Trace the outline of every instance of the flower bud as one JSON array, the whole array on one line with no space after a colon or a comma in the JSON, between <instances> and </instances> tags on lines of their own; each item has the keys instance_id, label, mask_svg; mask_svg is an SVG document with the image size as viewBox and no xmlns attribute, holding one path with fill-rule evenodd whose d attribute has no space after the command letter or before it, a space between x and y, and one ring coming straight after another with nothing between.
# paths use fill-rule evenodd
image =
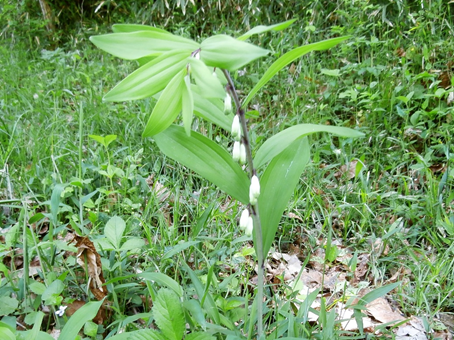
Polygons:
<instances>
[{"instance_id":1,"label":"flower bud","mask_svg":"<svg viewBox=\"0 0 454 340\"><path fill-rule=\"evenodd\" d=\"M241 147L240 142L236 141L233 146L232 155L234 161L239 161L241 157Z\"/></svg>"},{"instance_id":2,"label":"flower bud","mask_svg":"<svg viewBox=\"0 0 454 340\"><path fill-rule=\"evenodd\" d=\"M244 231L246 236L252 236L253 228L253 220L251 216L249 216L247 225Z\"/></svg>"},{"instance_id":3,"label":"flower bud","mask_svg":"<svg viewBox=\"0 0 454 340\"><path fill-rule=\"evenodd\" d=\"M251 183L249 193L250 204L255 205L257 202L257 198L259 197L260 193L260 183L258 178L255 174L251 179Z\"/></svg>"},{"instance_id":4,"label":"flower bud","mask_svg":"<svg viewBox=\"0 0 454 340\"><path fill-rule=\"evenodd\" d=\"M233 120L232 125L231 132L234 139L234 140L239 141L241 138L241 128L240 124L239 115L235 115Z\"/></svg>"},{"instance_id":5,"label":"flower bud","mask_svg":"<svg viewBox=\"0 0 454 340\"><path fill-rule=\"evenodd\" d=\"M240 218L239 225L239 226L241 230L245 230L248 224L250 218L248 209L244 209L242 213Z\"/></svg>"},{"instance_id":6,"label":"flower bud","mask_svg":"<svg viewBox=\"0 0 454 340\"><path fill-rule=\"evenodd\" d=\"M240 155L239 160L240 164L244 165L246 162L246 149L244 144L242 142L240 145Z\"/></svg>"},{"instance_id":7,"label":"flower bud","mask_svg":"<svg viewBox=\"0 0 454 340\"><path fill-rule=\"evenodd\" d=\"M226 94L224 102L224 113L227 115L231 113L232 111L232 101L231 97L227 91Z\"/></svg>"}]
</instances>

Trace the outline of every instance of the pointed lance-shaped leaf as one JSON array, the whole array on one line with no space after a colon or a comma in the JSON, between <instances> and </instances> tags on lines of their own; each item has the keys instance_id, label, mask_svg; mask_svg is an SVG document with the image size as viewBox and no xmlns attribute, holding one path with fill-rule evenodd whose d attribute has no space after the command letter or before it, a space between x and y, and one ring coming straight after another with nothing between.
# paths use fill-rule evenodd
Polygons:
<instances>
[{"instance_id":1,"label":"pointed lance-shaped leaf","mask_svg":"<svg viewBox=\"0 0 454 340\"><path fill-rule=\"evenodd\" d=\"M332 126L311 124L298 124L284 130L273 136L264 142L257 152L254 161L254 165L258 168L260 167L272 159L285 149L297 139L310 134L318 132L325 132L332 133L341 137L361 137L365 135L363 133L349 128Z\"/></svg>"},{"instance_id":2,"label":"pointed lance-shaped leaf","mask_svg":"<svg viewBox=\"0 0 454 340\"><path fill-rule=\"evenodd\" d=\"M174 77L169 83L160 96L150 116L144 131L143 133L143 137L150 137L163 131L169 127L176 118L182 109L182 96L186 86L184 78L187 69L184 69L174 76Z\"/></svg>"},{"instance_id":3,"label":"pointed lance-shaped leaf","mask_svg":"<svg viewBox=\"0 0 454 340\"><path fill-rule=\"evenodd\" d=\"M230 131L233 119L233 114L225 115L223 110L224 106L223 100L215 98L205 98L200 94L200 90L197 85L191 84L194 102L194 108L195 114L199 116L208 121L213 123L227 131Z\"/></svg>"},{"instance_id":4,"label":"pointed lance-shaped leaf","mask_svg":"<svg viewBox=\"0 0 454 340\"><path fill-rule=\"evenodd\" d=\"M229 71L236 70L256 59L267 55L269 51L249 43L243 42L226 35L215 35L204 40L201 44L201 51L200 53L201 59L206 65L229 70Z\"/></svg>"},{"instance_id":5,"label":"pointed lance-shaped leaf","mask_svg":"<svg viewBox=\"0 0 454 340\"><path fill-rule=\"evenodd\" d=\"M154 137L156 143L162 152L167 156L182 164L197 173L217 186L222 190L234 198L246 204L250 201L248 193L249 185L249 180L247 175L237 163L233 161L232 157L225 149L206 137L193 131L192 132L190 138L185 132L183 127L172 125L167 129Z\"/></svg>"},{"instance_id":6,"label":"pointed lance-shaped leaf","mask_svg":"<svg viewBox=\"0 0 454 340\"><path fill-rule=\"evenodd\" d=\"M280 23L268 26L260 25L253 28L241 36L236 39L243 41L247 39L253 35L262 33L267 32L272 30L275 31L279 31L285 29L296 21L296 19L293 19Z\"/></svg>"},{"instance_id":7,"label":"pointed lance-shaped leaf","mask_svg":"<svg viewBox=\"0 0 454 340\"><path fill-rule=\"evenodd\" d=\"M114 24L112 27L113 32L116 33L125 33L129 32L146 31L151 31L164 33L171 34L171 33L165 30L151 26L147 25L133 24Z\"/></svg>"},{"instance_id":8,"label":"pointed lance-shaped leaf","mask_svg":"<svg viewBox=\"0 0 454 340\"><path fill-rule=\"evenodd\" d=\"M258 201L263 238L263 255L266 257L273 241L280 221L283 213L291 197L310 156L310 147L307 138L302 138L295 141L271 161L262 175L260 179L261 192Z\"/></svg>"},{"instance_id":9,"label":"pointed lance-shaped leaf","mask_svg":"<svg viewBox=\"0 0 454 340\"><path fill-rule=\"evenodd\" d=\"M345 36L322 41L315 43L299 47L292 50L286 53L275 61L267 70L262 77L250 92L242 104L243 109L247 107L247 105L260 89L277 73L283 68L289 64L296 59L310 52L315 50L319 51L328 49L349 38L349 36Z\"/></svg>"},{"instance_id":10,"label":"pointed lance-shaped leaf","mask_svg":"<svg viewBox=\"0 0 454 340\"><path fill-rule=\"evenodd\" d=\"M125 78L102 98L106 101L125 101L142 99L153 95L163 90L174 76L187 64L186 60L192 51L171 51L161 55L138 69Z\"/></svg>"},{"instance_id":11,"label":"pointed lance-shaped leaf","mask_svg":"<svg viewBox=\"0 0 454 340\"><path fill-rule=\"evenodd\" d=\"M96 46L113 55L123 59L132 60L138 59L150 55L158 55L173 50L197 50L201 45L192 40L171 34L155 31L135 31L137 32L117 33L95 36L91 36L90 39Z\"/></svg>"},{"instance_id":12,"label":"pointed lance-shaped leaf","mask_svg":"<svg viewBox=\"0 0 454 340\"><path fill-rule=\"evenodd\" d=\"M191 75L194 80L201 91L200 92L203 97L210 98L225 98L225 90L218 77L217 76L213 76L213 72L206 66L204 62L198 59L194 58L188 58L191 68Z\"/></svg>"},{"instance_id":13,"label":"pointed lance-shaped leaf","mask_svg":"<svg viewBox=\"0 0 454 340\"><path fill-rule=\"evenodd\" d=\"M193 116L194 106L193 98L191 89L190 76L186 75L184 79L185 86L183 87L182 96L182 117L185 130L187 135L190 136L191 134L191 128Z\"/></svg>"}]
</instances>

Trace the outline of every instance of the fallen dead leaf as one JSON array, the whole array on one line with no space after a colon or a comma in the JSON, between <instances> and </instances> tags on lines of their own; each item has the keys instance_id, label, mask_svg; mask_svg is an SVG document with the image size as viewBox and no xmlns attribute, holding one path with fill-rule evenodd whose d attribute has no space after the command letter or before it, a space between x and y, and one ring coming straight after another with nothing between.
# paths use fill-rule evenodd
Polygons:
<instances>
[{"instance_id":1,"label":"fallen dead leaf","mask_svg":"<svg viewBox=\"0 0 454 340\"><path fill-rule=\"evenodd\" d=\"M107 288L102 286L105 282L102 271L102 267L100 255L97 252L94 245L88 237L82 237L74 234L74 238L72 242L76 241L76 247L78 248L77 259L77 263L88 273L89 279L89 286L91 291L97 300L102 300L107 294Z\"/></svg>"},{"instance_id":2,"label":"fallen dead leaf","mask_svg":"<svg viewBox=\"0 0 454 340\"><path fill-rule=\"evenodd\" d=\"M428 339L426 335L422 321L416 317L412 317L409 322L399 327L395 330L396 340L426 340Z\"/></svg>"},{"instance_id":3,"label":"fallen dead leaf","mask_svg":"<svg viewBox=\"0 0 454 340\"><path fill-rule=\"evenodd\" d=\"M381 297L373 301L366 305L367 310L367 314L374 318L376 320L382 323L399 322L406 319L398 312L393 310L391 306L387 300Z\"/></svg>"}]
</instances>

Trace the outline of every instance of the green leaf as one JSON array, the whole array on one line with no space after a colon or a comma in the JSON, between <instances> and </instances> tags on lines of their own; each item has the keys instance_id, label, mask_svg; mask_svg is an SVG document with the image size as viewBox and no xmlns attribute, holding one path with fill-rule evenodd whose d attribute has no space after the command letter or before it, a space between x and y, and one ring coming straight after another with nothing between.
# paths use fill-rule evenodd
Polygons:
<instances>
[{"instance_id":1,"label":"green leaf","mask_svg":"<svg viewBox=\"0 0 454 340\"><path fill-rule=\"evenodd\" d=\"M143 239L137 238L130 238L123 243L119 250L122 251L126 251L134 249L138 249L142 248L145 244L145 242Z\"/></svg>"},{"instance_id":2,"label":"green leaf","mask_svg":"<svg viewBox=\"0 0 454 340\"><path fill-rule=\"evenodd\" d=\"M289 64L296 59L310 52L315 50L319 51L328 49L351 37L348 36L344 37L340 37L319 42L299 47L290 51L286 53L278 59L270 66L262 77L250 92L242 104L243 109L247 107L247 105L260 89L277 73L283 68Z\"/></svg>"},{"instance_id":3,"label":"green leaf","mask_svg":"<svg viewBox=\"0 0 454 340\"><path fill-rule=\"evenodd\" d=\"M147 25L133 24L114 24L112 27L113 32L116 33L136 32L139 31L151 31L165 33L171 34L171 33L165 30L151 26Z\"/></svg>"},{"instance_id":4,"label":"green leaf","mask_svg":"<svg viewBox=\"0 0 454 340\"><path fill-rule=\"evenodd\" d=\"M211 214L213 207L214 209L215 202L212 202L206 209L203 213L202 216L198 217L197 224L191 228L190 233L191 237L195 238L205 226L208 219Z\"/></svg>"},{"instance_id":5,"label":"green leaf","mask_svg":"<svg viewBox=\"0 0 454 340\"><path fill-rule=\"evenodd\" d=\"M55 227L58 223L57 217L61 200L61 194L65 188L67 184L56 184L52 192L50 205L51 215L51 221ZM53 235L50 235L51 238L53 238Z\"/></svg>"},{"instance_id":6,"label":"green leaf","mask_svg":"<svg viewBox=\"0 0 454 340\"><path fill-rule=\"evenodd\" d=\"M35 281L29 285L29 289L34 293L38 295L42 295L46 289L46 287L43 283Z\"/></svg>"},{"instance_id":7,"label":"green leaf","mask_svg":"<svg viewBox=\"0 0 454 340\"><path fill-rule=\"evenodd\" d=\"M191 71L191 75L200 89L202 96L206 98L219 98L224 99L225 95L225 91L218 77L213 75L213 72L206 66L204 62L195 58L188 58L190 63Z\"/></svg>"},{"instance_id":8,"label":"green leaf","mask_svg":"<svg viewBox=\"0 0 454 340\"><path fill-rule=\"evenodd\" d=\"M92 321L87 321L84 326L84 334L92 338L95 338L97 334L98 330L98 325Z\"/></svg>"},{"instance_id":9,"label":"green leaf","mask_svg":"<svg viewBox=\"0 0 454 340\"><path fill-rule=\"evenodd\" d=\"M75 339L81 329L87 321L91 321L97 315L98 311L102 304L103 300L95 302L90 302L86 304L77 310L69 319L62 331L59 338L62 339Z\"/></svg>"},{"instance_id":10,"label":"green leaf","mask_svg":"<svg viewBox=\"0 0 454 340\"><path fill-rule=\"evenodd\" d=\"M190 136L191 132L192 121L194 112L194 103L191 88L190 76L186 75L184 78L184 85L182 91L182 117L185 130L187 135Z\"/></svg>"},{"instance_id":11,"label":"green leaf","mask_svg":"<svg viewBox=\"0 0 454 340\"><path fill-rule=\"evenodd\" d=\"M167 156L184 165L216 185L222 190L236 199L246 204L249 202L249 179L238 163L234 162L231 155L227 151L217 144L201 134L193 132L189 138L185 133L183 128L178 126L173 125L165 131L159 134L154 137L157 144L161 151Z\"/></svg>"},{"instance_id":12,"label":"green leaf","mask_svg":"<svg viewBox=\"0 0 454 340\"><path fill-rule=\"evenodd\" d=\"M105 146L105 140L103 136L95 135L89 135L88 137L94 140L100 144L104 146Z\"/></svg>"},{"instance_id":13,"label":"green leaf","mask_svg":"<svg viewBox=\"0 0 454 340\"><path fill-rule=\"evenodd\" d=\"M202 42L200 55L201 59L206 65L226 69L230 71L238 69L256 59L267 55L269 51L248 43L238 40L226 35L216 35L206 39Z\"/></svg>"},{"instance_id":14,"label":"green leaf","mask_svg":"<svg viewBox=\"0 0 454 340\"><path fill-rule=\"evenodd\" d=\"M12 331L11 329L1 326L0 327L0 339L5 340L16 340L16 336L15 335Z\"/></svg>"},{"instance_id":15,"label":"green leaf","mask_svg":"<svg viewBox=\"0 0 454 340\"><path fill-rule=\"evenodd\" d=\"M217 326L221 324L219 312L217 306L212 297L209 291L206 295L203 305L202 305L204 309ZM183 268L188 272L197 294L200 300L205 294L205 288L197 276L191 268L187 264L183 262Z\"/></svg>"},{"instance_id":16,"label":"green leaf","mask_svg":"<svg viewBox=\"0 0 454 340\"><path fill-rule=\"evenodd\" d=\"M13 313L17 308L19 304L18 300L16 298L12 298L7 296L2 296L1 298L0 311L0 316L4 315L8 315Z\"/></svg>"},{"instance_id":17,"label":"green leaf","mask_svg":"<svg viewBox=\"0 0 454 340\"><path fill-rule=\"evenodd\" d=\"M65 285L62 281L57 279L52 282L43 293L41 297L45 304L53 304L52 302L55 297L59 296L64 289L65 289Z\"/></svg>"},{"instance_id":18,"label":"green leaf","mask_svg":"<svg viewBox=\"0 0 454 340\"><path fill-rule=\"evenodd\" d=\"M323 69L322 67L321 72L322 74L330 76L339 77L340 75L340 70L338 69L331 69L333 70L327 69Z\"/></svg>"},{"instance_id":19,"label":"green leaf","mask_svg":"<svg viewBox=\"0 0 454 340\"><path fill-rule=\"evenodd\" d=\"M161 32L154 30L140 31L124 33L117 33L95 36L90 37L90 41L100 48L109 53L122 59L133 60L152 55L159 55L166 52L174 50L188 50L193 51L198 49L200 45L192 40L171 34L167 32Z\"/></svg>"},{"instance_id":20,"label":"green leaf","mask_svg":"<svg viewBox=\"0 0 454 340\"><path fill-rule=\"evenodd\" d=\"M358 131L348 128L324 125L308 124L299 124L286 129L278 133L267 140L263 144L258 150L254 159L254 164L257 169L275 157L297 139L310 134L318 132L327 132L332 133L341 137L361 137L365 135Z\"/></svg>"},{"instance_id":21,"label":"green leaf","mask_svg":"<svg viewBox=\"0 0 454 340\"><path fill-rule=\"evenodd\" d=\"M105 147L107 148L111 143L117 139L117 135L107 135L104 137Z\"/></svg>"},{"instance_id":22,"label":"green leaf","mask_svg":"<svg viewBox=\"0 0 454 340\"><path fill-rule=\"evenodd\" d=\"M109 338L109 340L168 340L165 336L156 330L150 329L143 329L141 330L140 330L129 332L118 334L114 336Z\"/></svg>"},{"instance_id":23,"label":"green leaf","mask_svg":"<svg viewBox=\"0 0 454 340\"><path fill-rule=\"evenodd\" d=\"M123 80L104 96L102 100L109 101L125 101L141 99L152 96L164 89L175 75L182 70L187 63L187 58L191 52L189 51L170 51L165 53L149 62L132 73Z\"/></svg>"},{"instance_id":24,"label":"green leaf","mask_svg":"<svg viewBox=\"0 0 454 340\"><path fill-rule=\"evenodd\" d=\"M121 217L115 216L111 218L110 218L108 222L107 222L104 230L104 234L114 247L115 249L119 249L120 247L121 242L126 226L125 222Z\"/></svg>"},{"instance_id":25,"label":"green leaf","mask_svg":"<svg viewBox=\"0 0 454 340\"><path fill-rule=\"evenodd\" d=\"M185 329L185 319L182 306L178 296L171 290L163 288L158 291L156 300L153 303L153 314L156 324L167 339L174 340L182 340Z\"/></svg>"},{"instance_id":26,"label":"green leaf","mask_svg":"<svg viewBox=\"0 0 454 340\"><path fill-rule=\"evenodd\" d=\"M137 275L137 276L145 279L146 280L156 282L169 288L173 290L180 297L184 296L183 295L183 290L181 286L174 280L168 276L162 273L156 273L144 272Z\"/></svg>"},{"instance_id":27,"label":"green leaf","mask_svg":"<svg viewBox=\"0 0 454 340\"><path fill-rule=\"evenodd\" d=\"M296 19L292 19L287 21L280 23L268 26L260 25L253 28L241 36L237 38L237 39L242 41L248 39L250 36L266 32L273 30L274 31L278 31L283 30L292 24L296 21Z\"/></svg>"},{"instance_id":28,"label":"green leaf","mask_svg":"<svg viewBox=\"0 0 454 340\"><path fill-rule=\"evenodd\" d=\"M186 310L188 310L193 319L204 329L206 328L206 324L205 315L206 314L201 307L200 302L196 300L191 299L183 302L183 306L184 306Z\"/></svg>"},{"instance_id":29,"label":"green leaf","mask_svg":"<svg viewBox=\"0 0 454 340\"><path fill-rule=\"evenodd\" d=\"M387 294L387 293L401 285L401 282L396 282L391 284L377 288L373 290L365 295L360 299L361 304L365 305Z\"/></svg>"},{"instance_id":30,"label":"green leaf","mask_svg":"<svg viewBox=\"0 0 454 340\"><path fill-rule=\"evenodd\" d=\"M143 133L143 137L151 137L163 131L169 127L176 118L182 109L182 96L185 88L184 75L186 71L185 69L174 76L162 93L150 116L144 131Z\"/></svg>"},{"instance_id":31,"label":"green leaf","mask_svg":"<svg viewBox=\"0 0 454 340\"><path fill-rule=\"evenodd\" d=\"M185 241L187 242L180 243L175 246L163 255L161 259L165 259L170 258L175 255L186 249L195 245L201 242L202 241Z\"/></svg>"},{"instance_id":32,"label":"green leaf","mask_svg":"<svg viewBox=\"0 0 454 340\"><path fill-rule=\"evenodd\" d=\"M280 221L283 213L291 197L310 156L310 147L306 137L295 141L291 144L270 162L260 179L261 189L261 193L258 199L260 218L263 235L263 254L265 257L269 250L273 241Z\"/></svg>"},{"instance_id":33,"label":"green leaf","mask_svg":"<svg viewBox=\"0 0 454 340\"><path fill-rule=\"evenodd\" d=\"M207 333L198 332L194 332L189 334L185 337L185 340L212 340L216 339L215 337Z\"/></svg>"},{"instance_id":34,"label":"green leaf","mask_svg":"<svg viewBox=\"0 0 454 340\"><path fill-rule=\"evenodd\" d=\"M198 87L192 84L192 91L194 102L194 110L197 115L208 121L213 123L227 131L230 131L232 125L233 119L233 114L227 115L224 114L224 105L222 100L216 98L212 98L208 99L203 97L200 93Z\"/></svg>"}]
</instances>

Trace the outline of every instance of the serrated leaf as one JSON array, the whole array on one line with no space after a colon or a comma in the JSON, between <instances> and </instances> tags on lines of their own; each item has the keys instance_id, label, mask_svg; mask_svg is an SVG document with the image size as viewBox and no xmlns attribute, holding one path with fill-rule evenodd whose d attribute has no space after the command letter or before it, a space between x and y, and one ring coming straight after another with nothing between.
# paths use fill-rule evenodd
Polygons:
<instances>
[{"instance_id":1,"label":"serrated leaf","mask_svg":"<svg viewBox=\"0 0 454 340\"><path fill-rule=\"evenodd\" d=\"M291 144L297 139L310 134L318 132L327 132L332 133L341 137L361 137L365 135L358 131L348 128L324 125L308 124L299 124L286 129L278 133L267 140L263 144L258 150L254 159L254 165L258 168L265 164L276 156Z\"/></svg>"},{"instance_id":2,"label":"serrated leaf","mask_svg":"<svg viewBox=\"0 0 454 340\"><path fill-rule=\"evenodd\" d=\"M171 290L163 288L158 291L157 297L153 304L153 315L156 323L160 330L167 339L172 340L182 340L185 329L185 320L182 305L176 293Z\"/></svg>"},{"instance_id":3,"label":"serrated leaf","mask_svg":"<svg viewBox=\"0 0 454 340\"><path fill-rule=\"evenodd\" d=\"M184 77L186 70L184 69L174 76L162 93L150 116L144 131L143 133L143 137L150 137L160 133L169 127L176 118L182 109L182 98L185 85Z\"/></svg>"},{"instance_id":4,"label":"serrated leaf","mask_svg":"<svg viewBox=\"0 0 454 340\"><path fill-rule=\"evenodd\" d=\"M60 335L59 339L75 339L81 329L87 321L91 321L96 315L103 302L103 300L95 302L90 302L86 304L80 308L70 317L68 321L65 325Z\"/></svg>"},{"instance_id":5,"label":"serrated leaf","mask_svg":"<svg viewBox=\"0 0 454 340\"><path fill-rule=\"evenodd\" d=\"M267 55L269 51L254 45L238 40L226 35L215 35L204 40L201 44L201 50L200 55L201 59L206 65L225 69L231 71L236 70L256 59Z\"/></svg>"},{"instance_id":6,"label":"serrated leaf","mask_svg":"<svg viewBox=\"0 0 454 340\"><path fill-rule=\"evenodd\" d=\"M155 330L151 329L146 329L148 330L140 330L136 332L128 337L128 340L168 340L163 334ZM118 339L114 339L112 340L116 340Z\"/></svg>"},{"instance_id":7,"label":"serrated leaf","mask_svg":"<svg viewBox=\"0 0 454 340\"><path fill-rule=\"evenodd\" d=\"M238 163L234 162L231 155L227 151L217 144L206 137L196 132L192 132L191 137L187 136L183 128L178 126L172 125L165 131L155 136L155 141L162 152L169 157L184 165L216 185L222 190L236 199L246 204L249 202L249 179Z\"/></svg>"},{"instance_id":8,"label":"serrated leaf","mask_svg":"<svg viewBox=\"0 0 454 340\"><path fill-rule=\"evenodd\" d=\"M193 51L198 49L200 45L192 40L171 34L167 32L161 32L154 30L141 31L122 33L117 33L95 36L90 36L90 41L100 48L109 53L122 59L133 60L152 55L159 55L166 52L174 50L188 50Z\"/></svg>"},{"instance_id":9,"label":"serrated leaf","mask_svg":"<svg viewBox=\"0 0 454 340\"><path fill-rule=\"evenodd\" d=\"M227 115L224 114L224 105L222 100L215 98L205 98L199 93L200 91L197 86L193 84L192 86L192 90L194 102L194 112L199 116L208 121L213 123L227 131L230 131L232 125L233 119L233 114Z\"/></svg>"},{"instance_id":10,"label":"serrated leaf","mask_svg":"<svg viewBox=\"0 0 454 340\"><path fill-rule=\"evenodd\" d=\"M173 290L179 297L183 297L183 290L181 286L174 280L168 276L162 273L156 273L144 272L137 275L137 276L145 279L151 281L156 282L169 288Z\"/></svg>"},{"instance_id":11,"label":"serrated leaf","mask_svg":"<svg viewBox=\"0 0 454 340\"><path fill-rule=\"evenodd\" d=\"M151 26L147 25L133 24L114 24L112 27L113 32L116 33L136 32L139 31L151 31L171 34L171 33L165 30Z\"/></svg>"},{"instance_id":12,"label":"serrated leaf","mask_svg":"<svg viewBox=\"0 0 454 340\"><path fill-rule=\"evenodd\" d=\"M184 85L182 91L182 117L185 130L187 135L190 136L191 132L192 121L194 112L194 105L192 93L191 89L190 76L186 75L184 78Z\"/></svg>"},{"instance_id":13,"label":"serrated leaf","mask_svg":"<svg viewBox=\"0 0 454 340\"><path fill-rule=\"evenodd\" d=\"M131 239L127 239L121 246L119 250L122 251L126 251L134 249L139 249L145 245L145 241L143 239L137 238L129 238Z\"/></svg>"},{"instance_id":14,"label":"serrated leaf","mask_svg":"<svg viewBox=\"0 0 454 340\"><path fill-rule=\"evenodd\" d=\"M129 75L104 96L102 100L109 101L127 101L141 99L152 96L164 89L175 75L182 70L187 63L187 58L191 52L189 51L169 51L147 63Z\"/></svg>"},{"instance_id":15,"label":"serrated leaf","mask_svg":"<svg viewBox=\"0 0 454 340\"><path fill-rule=\"evenodd\" d=\"M280 221L283 213L291 197L303 171L310 158L310 147L307 138L302 138L293 142L270 162L260 179L261 192L258 201L263 238L263 255L266 257L273 241Z\"/></svg>"},{"instance_id":16,"label":"serrated leaf","mask_svg":"<svg viewBox=\"0 0 454 340\"><path fill-rule=\"evenodd\" d=\"M274 31L278 31L283 30L292 24L296 21L296 19L292 19L287 21L280 23L268 26L260 25L253 28L241 36L237 38L237 39L242 41L248 39L250 36L266 32L273 30Z\"/></svg>"},{"instance_id":17,"label":"serrated leaf","mask_svg":"<svg viewBox=\"0 0 454 340\"><path fill-rule=\"evenodd\" d=\"M242 104L242 108L246 108L248 104L251 100L262 87L277 73L283 68L289 64L296 59L312 51L318 50L316 51L324 50L328 49L349 38L351 38L347 36L322 41L315 43L299 47L288 52L279 58L270 66L262 77L250 92Z\"/></svg>"},{"instance_id":18,"label":"serrated leaf","mask_svg":"<svg viewBox=\"0 0 454 340\"><path fill-rule=\"evenodd\" d=\"M213 75L213 72L206 66L204 62L195 58L188 58L190 64L191 70L191 75L195 81L200 90L201 95L206 98L219 98L224 99L225 95L225 90L220 81L218 77Z\"/></svg>"},{"instance_id":19,"label":"serrated leaf","mask_svg":"<svg viewBox=\"0 0 454 340\"><path fill-rule=\"evenodd\" d=\"M126 226L125 222L122 218L118 216L113 216L115 217L110 218L105 227L104 232L105 235L115 248L115 249L119 249L120 247L121 242Z\"/></svg>"}]
</instances>

